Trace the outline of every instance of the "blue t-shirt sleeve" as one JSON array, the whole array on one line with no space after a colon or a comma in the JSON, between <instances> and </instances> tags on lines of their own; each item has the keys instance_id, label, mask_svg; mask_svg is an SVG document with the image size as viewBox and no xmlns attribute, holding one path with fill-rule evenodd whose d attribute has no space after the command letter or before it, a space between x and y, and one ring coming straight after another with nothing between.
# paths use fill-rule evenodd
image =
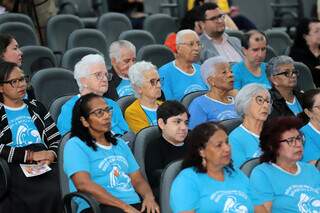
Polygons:
<instances>
[{"instance_id":1,"label":"blue t-shirt sleeve","mask_svg":"<svg viewBox=\"0 0 320 213\"><path fill-rule=\"evenodd\" d=\"M232 70L234 79L234 85L233 83L234 89L240 90L242 87L242 82L239 66L238 64L234 64L236 65L232 66Z\"/></svg>"},{"instance_id":2,"label":"blue t-shirt sleeve","mask_svg":"<svg viewBox=\"0 0 320 213\"><path fill-rule=\"evenodd\" d=\"M185 169L187 170L184 170L177 176L172 185L170 193L170 206L174 213L177 213L183 211L189 211L194 210L198 207L200 198L200 193L197 187L199 185L195 182L197 181L197 177L195 173L190 169ZM188 196L187 200L186 196Z\"/></svg>"},{"instance_id":3,"label":"blue t-shirt sleeve","mask_svg":"<svg viewBox=\"0 0 320 213\"><path fill-rule=\"evenodd\" d=\"M237 131L232 131L229 136L229 141L231 148L231 152L233 163L236 168L240 168L240 167L246 160L246 156L244 151L243 148L241 141L241 136L237 134ZM236 128L235 130L237 130Z\"/></svg>"},{"instance_id":4,"label":"blue t-shirt sleeve","mask_svg":"<svg viewBox=\"0 0 320 213\"><path fill-rule=\"evenodd\" d=\"M168 68L168 64L165 65L159 69L159 75L162 80L161 85L162 90L165 96L165 99L168 100L173 100L174 98L174 97L171 90L170 85L170 76L167 75Z\"/></svg>"},{"instance_id":5,"label":"blue t-shirt sleeve","mask_svg":"<svg viewBox=\"0 0 320 213\"><path fill-rule=\"evenodd\" d=\"M79 138L73 137L66 144L64 148L64 170L68 177L70 177L74 174L78 172L86 172L90 173L90 163L87 155L84 148L78 143L83 143Z\"/></svg>"},{"instance_id":6,"label":"blue t-shirt sleeve","mask_svg":"<svg viewBox=\"0 0 320 213\"><path fill-rule=\"evenodd\" d=\"M139 166L133 155L133 154L129 147L122 139L118 139L118 145L120 146L124 153L124 157L125 155L128 162L128 174L133 173L139 170Z\"/></svg>"},{"instance_id":7,"label":"blue t-shirt sleeve","mask_svg":"<svg viewBox=\"0 0 320 213\"><path fill-rule=\"evenodd\" d=\"M63 135L69 131L71 130L71 125L72 109L70 109L69 105L65 104L64 104L61 109L61 111L58 117L57 122L57 127L61 135Z\"/></svg>"},{"instance_id":8,"label":"blue t-shirt sleeve","mask_svg":"<svg viewBox=\"0 0 320 213\"><path fill-rule=\"evenodd\" d=\"M112 100L111 99L107 99L107 104L113 108L112 117L112 130L114 133L123 135L125 132L129 131L129 129L128 125L125 120L122 114L122 112L118 104Z\"/></svg>"},{"instance_id":9,"label":"blue t-shirt sleeve","mask_svg":"<svg viewBox=\"0 0 320 213\"><path fill-rule=\"evenodd\" d=\"M207 121L207 115L206 113L201 106L201 102L200 104L198 97L191 102L191 103L188 110L189 110L190 115L189 124L189 128L192 129L196 126L202 123Z\"/></svg>"},{"instance_id":10,"label":"blue t-shirt sleeve","mask_svg":"<svg viewBox=\"0 0 320 213\"><path fill-rule=\"evenodd\" d=\"M306 162L313 160L318 160L320 158L319 153L317 153L318 148L314 143L312 140L314 140L307 134L305 134L305 142L304 149L303 158L302 160Z\"/></svg>"}]
</instances>

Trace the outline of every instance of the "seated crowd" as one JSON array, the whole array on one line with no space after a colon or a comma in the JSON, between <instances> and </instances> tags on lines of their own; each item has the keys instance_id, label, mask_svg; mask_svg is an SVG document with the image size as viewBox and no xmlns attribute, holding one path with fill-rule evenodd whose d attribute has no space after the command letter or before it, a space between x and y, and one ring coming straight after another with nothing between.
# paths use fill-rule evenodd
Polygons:
<instances>
[{"instance_id":1,"label":"seated crowd","mask_svg":"<svg viewBox=\"0 0 320 213\"><path fill-rule=\"evenodd\" d=\"M0 35L0 156L8 163L12 181L6 196L0 202L0 212L55 213L62 211L62 200L59 190L58 163L63 164L63 170L68 179L70 192L80 191L89 194L98 202L102 213L125 212L130 213L141 212L160 213L159 196L163 171L174 161L181 160L181 167L170 188L170 207L174 213L185 212L320 212L320 175L315 166L320 157L320 89L302 91L298 87L299 71L295 69L294 60L288 55L275 56L266 62L267 39L263 32L256 30L248 31L241 42L225 33L224 15L215 3L204 3L198 12L202 18L198 21L204 32L200 35L191 29L180 30L176 35L174 60L158 68L149 61L136 61L136 48L131 42L124 40L115 41L108 47L112 68L108 71L104 56L97 54L86 54L75 64L73 74L80 91L63 104L56 124L47 110L34 96L34 91L21 67L23 56L15 39L8 35ZM134 152L135 141L127 141L126 134L138 135L145 129L156 125L160 133L147 142L144 155L145 171L141 171ZM26 177L25 168L30 165L47 167L51 170L34 177ZM243 165L254 157L260 162L248 177L241 170ZM84 200L76 198L77 212L86 213L93 212ZM59 144L62 136L70 136L63 149L63 160L57 163ZM117 100L129 96L135 99L124 109L120 108ZM182 101L192 92L204 92L187 104ZM222 123L227 120L240 121L240 125L230 129ZM305 37L311 55L313 37L308 30ZM309 27L311 32L316 22L311 22ZM316 79L314 71L320 68L314 65L312 73ZM291 50L293 56L296 51L297 45Z\"/></svg>"}]
</instances>

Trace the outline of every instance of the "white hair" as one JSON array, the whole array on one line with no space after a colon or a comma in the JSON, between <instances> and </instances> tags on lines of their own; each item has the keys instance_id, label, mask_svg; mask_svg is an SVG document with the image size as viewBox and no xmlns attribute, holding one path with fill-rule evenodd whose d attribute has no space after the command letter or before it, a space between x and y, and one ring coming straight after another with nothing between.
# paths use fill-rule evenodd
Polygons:
<instances>
[{"instance_id":1,"label":"white hair","mask_svg":"<svg viewBox=\"0 0 320 213\"><path fill-rule=\"evenodd\" d=\"M74 68L74 77L77 82L80 91L84 90L83 89L83 86L80 81L80 78L85 77L91 74L90 71L90 67L95 64L101 64L105 65L105 61L102 55L98 54L90 54L85 56L78 62L77 62Z\"/></svg>"},{"instance_id":2,"label":"white hair","mask_svg":"<svg viewBox=\"0 0 320 213\"><path fill-rule=\"evenodd\" d=\"M189 29L183 29L185 30L181 30L177 33L176 38L176 44L179 44L184 42L184 36L188 34L193 34L198 38L199 38L198 34L194 31Z\"/></svg>"},{"instance_id":3,"label":"white hair","mask_svg":"<svg viewBox=\"0 0 320 213\"><path fill-rule=\"evenodd\" d=\"M209 77L215 74L217 70L215 65L219 64L223 64L225 63L229 64L228 60L225 57L221 56L215 56L210 58L205 61L204 62L201 66L201 73L203 81L206 83L209 88L210 88L210 86L207 80Z\"/></svg>"},{"instance_id":4,"label":"white hair","mask_svg":"<svg viewBox=\"0 0 320 213\"><path fill-rule=\"evenodd\" d=\"M131 50L135 55L136 53L136 47L130 42L126 40L118 40L120 41L115 41L110 45L109 50L109 57L110 59L114 58L116 61L116 62L120 61L121 55L120 49L127 49Z\"/></svg>"}]
</instances>

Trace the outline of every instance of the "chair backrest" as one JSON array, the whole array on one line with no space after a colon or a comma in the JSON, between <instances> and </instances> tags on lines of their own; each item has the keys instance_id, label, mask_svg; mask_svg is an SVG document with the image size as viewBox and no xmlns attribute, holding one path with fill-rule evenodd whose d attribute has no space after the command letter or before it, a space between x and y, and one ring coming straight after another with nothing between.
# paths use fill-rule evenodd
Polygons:
<instances>
[{"instance_id":1,"label":"chair backrest","mask_svg":"<svg viewBox=\"0 0 320 213\"><path fill-rule=\"evenodd\" d=\"M205 94L208 91L194 91L196 92L192 92L188 94L187 94L181 99L181 103L188 109L189 106L193 100L194 99L197 97L198 97Z\"/></svg>"},{"instance_id":2,"label":"chair backrest","mask_svg":"<svg viewBox=\"0 0 320 213\"><path fill-rule=\"evenodd\" d=\"M160 131L158 127L159 126L149 126L151 127L147 127L139 131L136 136L135 141L133 145L133 151L135 158L137 161L140 167L140 170L142 174L145 178L147 181L147 178L145 170L145 156L147 145L156 138L160 136Z\"/></svg>"},{"instance_id":3,"label":"chair backrest","mask_svg":"<svg viewBox=\"0 0 320 213\"><path fill-rule=\"evenodd\" d=\"M167 47L165 45L153 44L152 45L148 45L143 47L138 51L137 56L137 61L141 61L143 60L151 62L156 66L159 68L160 67L163 65L172 61L175 59L173 52Z\"/></svg>"},{"instance_id":4,"label":"chair backrest","mask_svg":"<svg viewBox=\"0 0 320 213\"><path fill-rule=\"evenodd\" d=\"M259 157L255 157L257 158L253 158L248 160L241 165L240 168L243 173L249 177L250 177L251 174L253 169L259 164L260 164L260 162Z\"/></svg>"},{"instance_id":5,"label":"chair backrest","mask_svg":"<svg viewBox=\"0 0 320 213\"><path fill-rule=\"evenodd\" d=\"M32 20L28 15L20 13L13 13L9 12L11 13L5 13L0 15L0 24L11 22L20 22L28 25L33 29L35 29L35 27Z\"/></svg>"},{"instance_id":6,"label":"chair backrest","mask_svg":"<svg viewBox=\"0 0 320 213\"><path fill-rule=\"evenodd\" d=\"M64 54L62 58L61 64L61 68L62 67L69 70L74 71L74 67L76 63L80 61L83 57L89 54L97 54L104 55L101 53L96 49L88 47L77 47L67 50Z\"/></svg>"},{"instance_id":7,"label":"chair backrest","mask_svg":"<svg viewBox=\"0 0 320 213\"><path fill-rule=\"evenodd\" d=\"M160 181L160 206L161 212L166 213L170 213L172 212L170 206L170 192L173 181L178 174L181 170L182 162L182 160L177 160L179 161L175 161L166 166L167 167L163 170ZM180 195L183 196L188 196L186 195Z\"/></svg>"},{"instance_id":8,"label":"chair backrest","mask_svg":"<svg viewBox=\"0 0 320 213\"><path fill-rule=\"evenodd\" d=\"M172 33L177 31L177 24L174 18L166 14L152 14L154 15L147 16L144 21L143 25L143 29L149 32L154 36L156 43L161 44L163 44L168 34Z\"/></svg>"},{"instance_id":9,"label":"chair backrest","mask_svg":"<svg viewBox=\"0 0 320 213\"><path fill-rule=\"evenodd\" d=\"M227 130L227 134L229 134L231 132L242 123L242 119L240 118L233 118L235 119L231 119L220 121L219 124L223 125Z\"/></svg>"},{"instance_id":10,"label":"chair backrest","mask_svg":"<svg viewBox=\"0 0 320 213\"><path fill-rule=\"evenodd\" d=\"M56 67L57 65L56 59L54 54L51 49L48 48L43 46L26 46L21 48L21 50L23 53L23 62L21 67L25 74L29 76L31 78L35 72L45 68Z\"/></svg>"},{"instance_id":11,"label":"chair backrest","mask_svg":"<svg viewBox=\"0 0 320 213\"><path fill-rule=\"evenodd\" d=\"M0 202L6 195L10 186L11 180L10 171L7 163L4 159L0 158Z\"/></svg>"},{"instance_id":12,"label":"chair backrest","mask_svg":"<svg viewBox=\"0 0 320 213\"><path fill-rule=\"evenodd\" d=\"M267 38L268 44L269 45L274 49L276 54L279 55L283 55L288 47L292 45L292 41L288 34L286 32L278 30L274 30L270 29L264 32Z\"/></svg>"},{"instance_id":13,"label":"chair backrest","mask_svg":"<svg viewBox=\"0 0 320 213\"><path fill-rule=\"evenodd\" d=\"M244 36L244 32L243 32L239 30L235 30L227 29L225 31L229 36L238 38L240 41L242 40Z\"/></svg>"},{"instance_id":14,"label":"chair backrest","mask_svg":"<svg viewBox=\"0 0 320 213\"><path fill-rule=\"evenodd\" d=\"M50 106L49 111L51 115L51 116L56 123L58 118L58 117L61 111L61 109L64 104L65 103L73 96L68 95L67 96L63 96L58 98L54 100Z\"/></svg>"},{"instance_id":15,"label":"chair backrest","mask_svg":"<svg viewBox=\"0 0 320 213\"><path fill-rule=\"evenodd\" d=\"M34 74L31 80L31 85L33 86L36 99L43 103L48 110L54 100L60 97L68 95L75 95L79 93L78 85L74 79L73 72L62 68L49 68L38 71Z\"/></svg>"},{"instance_id":16,"label":"chair backrest","mask_svg":"<svg viewBox=\"0 0 320 213\"><path fill-rule=\"evenodd\" d=\"M278 55L276 53L274 50L271 46L267 45L266 57L264 61L265 62L267 63L270 59Z\"/></svg>"},{"instance_id":17,"label":"chair backrest","mask_svg":"<svg viewBox=\"0 0 320 213\"><path fill-rule=\"evenodd\" d=\"M120 34L119 36L119 40L127 40L134 44L136 48L137 53L141 47L152 44L155 44L155 40L151 33L147 31L143 30L128 30L130 31L125 31Z\"/></svg>"},{"instance_id":18,"label":"chair backrest","mask_svg":"<svg viewBox=\"0 0 320 213\"><path fill-rule=\"evenodd\" d=\"M60 188L61 198L62 198L67 194L70 192L69 185L69 181L67 176L64 171L63 163L64 159L64 148L66 143L70 138L71 133L69 132L62 137L62 138L59 144L58 153L58 160L59 176Z\"/></svg>"},{"instance_id":19,"label":"chair backrest","mask_svg":"<svg viewBox=\"0 0 320 213\"><path fill-rule=\"evenodd\" d=\"M304 63L298 62L294 62L294 65L295 69L299 71L299 73L297 85L298 90L301 90L306 91L311 89L315 89L316 88L314 83L312 75L310 69Z\"/></svg>"},{"instance_id":20,"label":"chair backrest","mask_svg":"<svg viewBox=\"0 0 320 213\"><path fill-rule=\"evenodd\" d=\"M37 35L34 29L35 28L33 28L26 24L21 22L8 22L0 25L0 33L2 33L9 34L15 38L20 47L31 45L39 45L39 41L37 37Z\"/></svg>"},{"instance_id":21,"label":"chair backrest","mask_svg":"<svg viewBox=\"0 0 320 213\"><path fill-rule=\"evenodd\" d=\"M134 95L127 95L129 96L124 96L120 98L116 101L119 106L121 110L123 115L124 115L126 108L133 103L136 99Z\"/></svg>"},{"instance_id":22,"label":"chair backrest","mask_svg":"<svg viewBox=\"0 0 320 213\"><path fill-rule=\"evenodd\" d=\"M130 30L132 29L132 25L129 19L126 15L119 13L112 12L108 12L99 17L97 24L97 29L101 31L105 36L106 37L108 46L113 42L117 40L118 40L120 34L124 31Z\"/></svg>"},{"instance_id":23,"label":"chair backrest","mask_svg":"<svg viewBox=\"0 0 320 213\"><path fill-rule=\"evenodd\" d=\"M144 13L149 14L155 14L160 12L160 5L161 1L149 0L144 0L143 3Z\"/></svg>"}]
</instances>

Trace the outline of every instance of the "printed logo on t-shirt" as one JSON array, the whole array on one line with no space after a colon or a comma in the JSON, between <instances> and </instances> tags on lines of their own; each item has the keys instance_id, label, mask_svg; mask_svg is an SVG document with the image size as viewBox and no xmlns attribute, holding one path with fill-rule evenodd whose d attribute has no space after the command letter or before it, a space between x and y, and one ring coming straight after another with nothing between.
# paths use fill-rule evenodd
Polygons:
<instances>
[{"instance_id":1,"label":"printed logo on t-shirt","mask_svg":"<svg viewBox=\"0 0 320 213\"><path fill-rule=\"evenodd\" d=\"M192 92L203 90L204 90L206 89L201 86L202 85L195 84L193 84L189 86L185 89L184 94L184 95L188 94Z\"/></svg>"},{"instance_id":2,"label":"printed logo on t-shirt","mask_svg":"<svg viewBox=\"0 0 320 213\"><path fill-rule=\"evenodd\" d=\"M249 212L248 207L242 202L248 200L248 196L244 193L242 191L234 190L230 190L228 191L217 191L210 196L210 200L211 200L217 204L222 204L224 205L223 210L224 213L245 213Z\"/></svg>"},{"instance_id":3,"label":"printed logo on t-shirt","mask_svg":"<svg viewBox=\"0 0 320 213\"><path fill-rule=\"evenodd\" d=\"M117 93L119 97L121 97L134 94L134 92L131 86L129 85L124 85L126 86L118 87L117 88Z\"/></svg>"},{"instance_id":4,"label":"printed logo on t-shirt","mask_svg":"<svg viewBox=\"0 0 320 213\"><path fill-rule=\"evenodd\" d=\"M217 115L217 120L222 121L220 120L225 120L239 117L235 111L229 110L225 110L227 111L223 111Z\"/></svg>"}]
</instances>

